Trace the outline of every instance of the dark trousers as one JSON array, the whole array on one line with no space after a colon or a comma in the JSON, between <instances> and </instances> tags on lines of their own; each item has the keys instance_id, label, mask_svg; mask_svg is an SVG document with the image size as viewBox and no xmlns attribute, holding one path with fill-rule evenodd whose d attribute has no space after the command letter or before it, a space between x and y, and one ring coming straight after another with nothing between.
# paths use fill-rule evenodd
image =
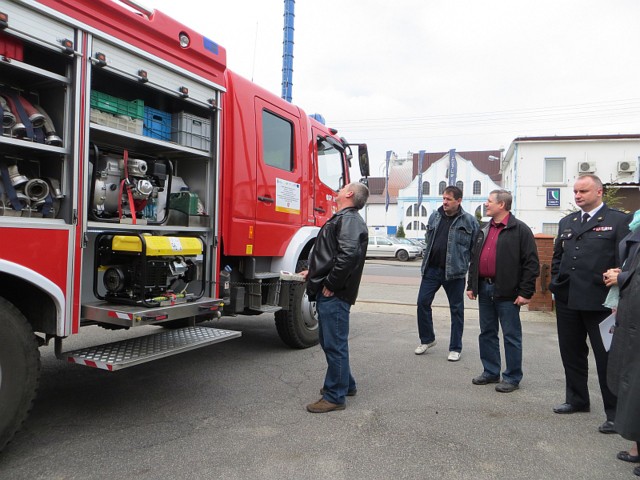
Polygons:
<instances>
[{"instance_id":1,"label":"dark trousers","mask_svg":"<svg viewBox=\"0 0 640 480\"><path fill-rule=\"evenodd\" d=\"M451 320L451 329L449 347L449 351L462 352L462 339L464 327L464 300L465 278L461 278L449 280L445 280L445 270L437 267L427 267L420 286L417 301L417 315L418 331L421 343L426 344L433 342L435 338L432 313L432 304L436 293L442 285L449 301Z\"/></svg>"},{"instance_id":2,"label":"dark trousers","mask_svg":"<svg viewBox=\"0 0 640 480\"><path fill-rule=\"evenodd\" d=\"M324 391L323 398L331 403L344 404L346 395L348 391L356 390L356 384L350 370L348 341L349 329L350 304L336 296L326 297L320 291L316 297L316 306L318 315L320 344L325 354L326 360L328 365L323 386Z\"/></svg>"},{"instance_id":3,"label":"dark trousers","mask_svg":"<svg viewBox=\"0 0 640 480\"><path fill-rule=\"evenodd\" d=\"M589 348L586 341L588 335L595 358L600 388L607 420L615 420L616 398L608 388L606 378L608 353L604 348L598 324L609 315L609 311L583 311L571 309L563 302L557 300L556 305L558 338L561 356L565 371L566 385L566 402L577 407L582 407L590 404L588 385L588 358Z\"/></svg>"},{"instance_id":4,"label":"dark trousers","mask_svg":"<svg viewBox=\"0 0 640 480\"><path fill-rule=\"evenodd\" d=\"M494 298L495 284L489 284L484 281L480 281L478 293L479 319L480 328L479 343L480 358L483 365L483 376L499 379L501 366L499 335L499 328L502 327L506 367L502 375L502 381L518 385L523 378L522 361L522 330L520 316L520 306L514 304L514 300L498 300Z\"/></svg>"}]
</instances>

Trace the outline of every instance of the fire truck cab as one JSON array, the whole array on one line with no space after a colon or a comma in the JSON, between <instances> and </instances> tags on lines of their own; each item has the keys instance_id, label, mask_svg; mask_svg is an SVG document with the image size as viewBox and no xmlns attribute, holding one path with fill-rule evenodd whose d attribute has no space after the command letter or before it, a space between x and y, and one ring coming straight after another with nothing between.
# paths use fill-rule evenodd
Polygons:
<instances>
[{"instance_id":1,"label":"fire truck cab","mask_svg":"<svg viewBox=\"0 0 640 480\"><path fill-rule=\"evenodd\" d=\"M13 437L33 403L39 375L39 347L53 341L57 357L69 362L112 371L240 336L240 332L212 327L208 321L226 315L273 313L278 333L286 344L301 349L318 343L314 306L306 300L304 283L294 274L304 268L319 229L336 210L336 191L350 181L349 170L354 148L363 177L368 175L366 144L352 145L306 112L226 69L226 49L158 11L150 11L129 0L0 0L0 240L0 449ZM150 335L73 351L64 350L64 340L91 324L113 329L162 326Z\"/></svg>"}]
</instances>

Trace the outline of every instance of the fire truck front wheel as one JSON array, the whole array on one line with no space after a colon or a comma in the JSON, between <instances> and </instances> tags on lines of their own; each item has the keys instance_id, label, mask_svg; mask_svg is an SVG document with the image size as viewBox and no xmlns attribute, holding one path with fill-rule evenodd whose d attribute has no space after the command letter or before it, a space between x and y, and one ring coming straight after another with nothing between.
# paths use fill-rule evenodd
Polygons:
<instances>
[{"instance_id":1,"label":"fire truck front wheel","mask_svg":"<svg viewBox=\"0 0 640 480\"><path fill-rule=\"evenodd\" d=\"M318 344L319 340L318 333L318 323L315 302L310 302L306 293L306 283L295 282L289 290L288 306L288 310L281 310L275 313L275 320L277 331L282 341L287 345L293 348L307 348ZM297 266L296 271L301 271L308 268L306 261L300 261Z\"/></svg>"},{"instance_id":2,"label":"fire truck front wheel","mask_svg":"<svg viewBox=\"0 0 640 480\"><path fill-rule=\"evenodd\" d=\"M0 298L0 443L0 452L11 439L26 418L32 406L36 393L39 378L40 366L40 356L35 336L28 322L18 309L4 299Z\"/></svg>"}]
</instances>

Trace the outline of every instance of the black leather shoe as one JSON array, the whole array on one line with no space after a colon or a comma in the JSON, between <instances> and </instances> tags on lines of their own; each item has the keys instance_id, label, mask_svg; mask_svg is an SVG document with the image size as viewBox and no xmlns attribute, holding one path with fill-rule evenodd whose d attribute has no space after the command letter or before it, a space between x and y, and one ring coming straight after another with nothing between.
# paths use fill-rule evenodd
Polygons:
<instances>
[{"instance_id":1,"label":"black leather shoe","mask_svg":"<svg viewBox=\"0 0 640 480\"><path fill-rule=\"evenodd\" d=\"M567 403L562 404L558 405L553 408L554 413L561 414L568 414L580 412L590 412L590 406L586 405L581 407L577 406Z\"/></svg>"},{"instance_id":2,"label":"black leather shoe","mask_svg":"<svg viewBox=\"0 0 640 480\"><path fill-rule=\"evenodd\" d=\"M494 377L486 376L483 374L480 375L472 379L472 383L475 385L485 385L493 383L499 383L500 381L500 377Z\"/></svg>"},{"instance_id":3,"label":"black leather shoe","mask_svg":"<svg viewBox=\"0 0 640 480\"><path fill-rule=\"evenodd\" d=\"M510 393L520 388L518 384L516 384L503 381L499 383L498 383L495 388L496 391L502 393Z\"/></svg>"},{"instance_id":4,"label":"black leather shoe","mask_svg":"<svg viewBox=\"0 0 640 480\"><path fill-rule=\"evenodd\" d=\"M606 434L610 434L617 433L614 422L609 420L607 420L601 425L600 425L598 429L600 433Z\"/></svg>"},{"instance_id":5,"label":"black leather shoe","mask_svg":"<svg viewBox=\"0 0 640 480\"><path fill-rule=\"evenodd\" d=\"M640 455L632 455L627 451L621 451L617 454L616 458L623 461L633 463L640 463Z\"/></svg>"}]
</instances>

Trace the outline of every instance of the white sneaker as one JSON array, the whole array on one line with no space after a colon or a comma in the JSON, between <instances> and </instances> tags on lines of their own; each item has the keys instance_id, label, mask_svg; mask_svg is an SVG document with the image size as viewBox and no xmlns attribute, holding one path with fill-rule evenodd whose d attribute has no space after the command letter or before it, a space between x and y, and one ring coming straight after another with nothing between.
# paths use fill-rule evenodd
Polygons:
<instances>
[{"instance_id":1,"label":"white sneaker","mask_svg":"<svg viewBox=\"0 0 640 480\"><path fill-rule=\"evenodd\" d=\"M434 339L434 341L427 344L422 344L417 347L414 352L416 355L420 355L424 353L429 349L435 346L437 342Z\"/></svg>"},{"instance_id":2,"label":"white sneaker","mask_svg":"<svg viewBox=\"0 0 640 480\"><path fill-rule=\"evenodd\" d=\"M448 361L455 362L460 360L461 354L460 352L454 351L450 351L448 357Z\"/></svg>"}]
</instances>

